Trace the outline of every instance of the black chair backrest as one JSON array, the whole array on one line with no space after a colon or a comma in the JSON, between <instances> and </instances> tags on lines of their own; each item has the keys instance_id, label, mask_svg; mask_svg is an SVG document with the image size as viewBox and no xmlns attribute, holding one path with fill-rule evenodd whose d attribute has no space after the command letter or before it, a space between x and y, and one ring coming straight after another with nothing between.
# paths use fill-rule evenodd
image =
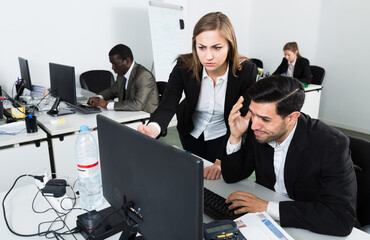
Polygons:
<instances>
[{"instance_id":1,"label":"black chair backrest","mask_svg":"<svg viewBox=\"0 0 370 240\"><path fill-rule=\"evenodd\" d=\"M263 62L259 59L253 58L249 59L254 63L255 63L257 67L263 69Z\"/></svg>"},{"instance_id":2,"label":"black chair backrest","mask_svg":"<svg viewBox=\"0 0 370 240\"><path fill-rule=\"evenodd\" d=\"M80 77L80 83L82 88L90 91L96 93L98 93L110 87L114 82L114 78L113 74L109 71L105 70L90 70L92 71L87 71L81 74Z\"/></svg>"},{"instance_id":3,"label":"black chair backrest","mask_svg":"<svg viewBox=\"0 0 370 240\"><path fill-rule=\"evenodd\" d=\"M167 83L168 82L162 81L157 81L157 85L159 96L159 102L161 102L163 94L164 94Z\"/></svg>"},{"instance_id":4,"label":"black chair backrest","mask_svg":"<svg viewBox=\"0 0 370 240\"><path fill-rule=\"evenodd\" d=\"M323 80L325 75L325 71L324 68L318 66L310 65L311 75L312 80L311 81L312 84L322 85Z\"/></svg>"},{"instance_id":5,"label":"black chair backrest","mask_svg":"<svg viewBox=\"0 0 370 240\"><path fill-rule=\"evenodd\" d=\"M350 147L352 160L355 166L355 170L356 174L358 190L357 199L357 218L362 226L370 224L370 141L354 137L349 136L350 140Z\"/></svg>"}]
</instances>

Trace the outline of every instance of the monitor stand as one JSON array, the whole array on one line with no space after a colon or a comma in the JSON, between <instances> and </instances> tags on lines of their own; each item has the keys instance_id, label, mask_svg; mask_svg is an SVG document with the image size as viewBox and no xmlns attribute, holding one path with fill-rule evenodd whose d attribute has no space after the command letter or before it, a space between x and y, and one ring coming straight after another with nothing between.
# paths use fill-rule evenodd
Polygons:
<instances>
[{"instance_id":1,"label":"monitor stand","mask_svg":"<svg viewBox=\"0 0 370 240\"><path fill-rule=\"evenodd\" d=\"M25 86L24 81L22 78L19 83L19 84L16 85L16 94L14 98L17 101L21 100L20 99L20 97L23 93Z\"/></svg>"},{"instance_id":2,"label":"monitor stand","mask_svg":"<svg viewBox=\"0 0 370 240\"><path fill-rule=\"evenodd\" d=\"M59 110L58 107L60 103L60 97L57 97L52 107L47 113L48 114L54 117L70 114L74 114L76 112L72 110L63 109L65 110Z\"/></svg>"},{"instance_id":3,"label":"monitor stand","mask_svg":"<svg viewBox=\"0 0 370 240\"><path fill-rule=\"evenodd\" d=\"M16 122L16 119L4 108L3 107L2 102L0 102L0 110L1 118L0 116L1 122L1 124L8 123ZM4 117L5 115L6 119L5 121Z\"/></svg>"}]
</instances>

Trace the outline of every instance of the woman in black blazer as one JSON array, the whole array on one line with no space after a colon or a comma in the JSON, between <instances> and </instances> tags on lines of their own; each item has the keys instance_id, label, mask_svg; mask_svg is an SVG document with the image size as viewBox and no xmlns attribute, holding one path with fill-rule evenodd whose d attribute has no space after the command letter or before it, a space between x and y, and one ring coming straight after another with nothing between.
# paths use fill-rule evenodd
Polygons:
<instances>
[{"instance_id":1,"label":"woman in black blazer","mask_svg":"<svg viewBox=\"0 0 370 240\"><path fill-rule=\"evenodd\" d=\"M308 59L302 57L299 52L297 43L295 42L290 42L286 43L283 49L285 57L283 59L280 65L273 74L274 75L279 75L281 74L286 75L290 77L293 77L299 80L303 83L310 84L311 82L311 77L310 64ZM289 65L291 65L291 68L289 68Z\"/></svg>"},{"instance_id":2,"label":"woman in black blazer","mask_svg":"<svg viewBox=\"0 0 370 240\"><path fill-rule=\"evenodd\" d=\"M242 96L246 99L244 106L249 106L249 99L246 93L247 89L256 81L257 71L256 66L238 53L235 33L231 23L227 16L218 11L207 14L200 19L194 28L192 42L192 52L178 56L176 65L171 73L161 102L156 110L152 115L147 126L142 125L138 127L139 131L155 138L164 132L176 112L177 118L177 127L183 148L188 151L214 163L221 150L221 146L228 138L228 117L234 103ZM218 160L215 166L210 167L205 170L205 178L213 179L221 177L214 168L220 168ZM179 103L184 91L185 98ZM217 175L212 174L216 171Z\"/></svg>"}]
</instances>

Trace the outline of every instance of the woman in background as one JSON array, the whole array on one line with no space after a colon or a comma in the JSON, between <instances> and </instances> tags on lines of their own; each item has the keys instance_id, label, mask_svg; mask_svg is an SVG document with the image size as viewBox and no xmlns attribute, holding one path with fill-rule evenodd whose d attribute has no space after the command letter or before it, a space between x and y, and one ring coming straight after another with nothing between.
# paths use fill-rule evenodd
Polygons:
<instances>
[{"instance_id":1,"label":"woman in background","mask_svg":"<svg viewBox=\"0 0 370 240\"><path fill-rule=\"evenodd\" d=\"M228 138L229 131L227 122L229 114L235 102L243 95L245 101L244 106L249 106L249 99L246 93L247 89L256 81L257 71L256 66L238 53L235 33L231 23L227 16L220 12L211 12L202 17L194 27L192 41L192 53L182 54L177 57L177 62L169 77L167 86L161 102L156 110L152 115L147 126L142 125L138 127L138 131L155 138L163 134L175 113L177 117L177 127L183 148L192 153L215 163L214 165L205 169L204 177L208 179L216 179L220 177L220 162L216 160ZM184 91L185 98L179 103Z\"/></svg>"},{"instance_id":2,"label":"woman in background","mask_svg":"<svg viewBox=\"0 0 370 240\"><path fill-rule=\"evenodd\" d=\"M311 82L311 76L310 65L309 60L301 56L299 52L297 43L295 42L289 42L287 43L286 43L283 49L284 55L285 56L282 61L280 65L273 74L274 75L279 75L281 74L286 75L290 77L293 77L299 80L303 83L310 84Z\"/></svg>"}]
</instances>

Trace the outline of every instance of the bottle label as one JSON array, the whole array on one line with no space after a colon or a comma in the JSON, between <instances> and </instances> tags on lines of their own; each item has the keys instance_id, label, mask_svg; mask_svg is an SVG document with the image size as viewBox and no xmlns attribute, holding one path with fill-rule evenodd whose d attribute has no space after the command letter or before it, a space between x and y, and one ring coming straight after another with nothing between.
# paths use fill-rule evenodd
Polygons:
<instances>
[{"instance_id":1,"label":"bottle label","mask_svg":"<svg viewBox=\"0 0 370 240\"><path fill-rule=\"evenodd\" d=\"M97 167L98 163L98 160L96 163L88 165L83 165L77 164L78 174L79 172L79 177L87 177L94 176L96 174L95 167Z\"/></svg>"}]
</instances>

